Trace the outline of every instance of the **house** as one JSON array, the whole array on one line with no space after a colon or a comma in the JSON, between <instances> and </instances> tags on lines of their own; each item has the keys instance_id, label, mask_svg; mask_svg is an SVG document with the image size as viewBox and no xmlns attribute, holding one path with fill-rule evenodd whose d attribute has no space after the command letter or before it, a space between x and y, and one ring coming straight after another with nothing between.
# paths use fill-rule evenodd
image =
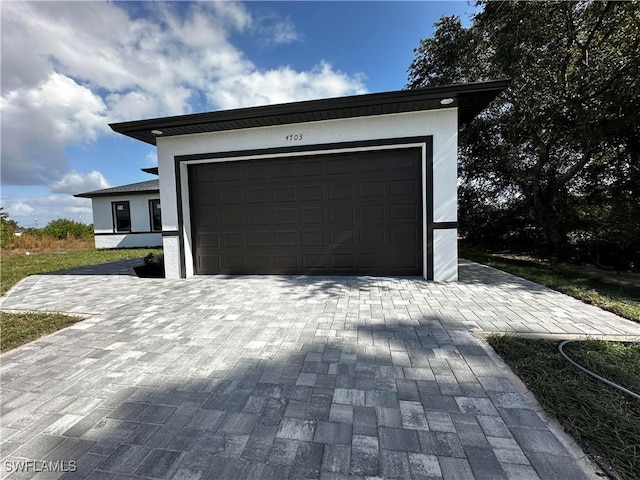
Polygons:
<instances>
[{"instance_id":1,"label":"house","mask_svg":"<svg viewBox=\"0 0 640 480\"><path fill-rule=\"evenodd\" d=\"M162 246L162 228L159 183L158 178L151 180L73 195L76 197L91 198L94 222L95 248L118 248L151 247ZM142 169L146 173L157 175L159 170L155 167Z\"/></svg>"},{"instance_id":2,"label":"house","mask_svg":"<svg viewBox=\"0 0 640 480\"><path fill-rule=\"evenodd\" d=\"M167 278L185 278L193 275L234 274L419 275L430 281L455 281L457 277L457 152L459 128L477 115L508 85L508 80L491 81L280 104L110 124L112 130L157 147L165 270ZM103 207L117 220L117 201L112 196ZM100 228L114 235L117 228L110 224Z\"/></svg>"}]
</instances>

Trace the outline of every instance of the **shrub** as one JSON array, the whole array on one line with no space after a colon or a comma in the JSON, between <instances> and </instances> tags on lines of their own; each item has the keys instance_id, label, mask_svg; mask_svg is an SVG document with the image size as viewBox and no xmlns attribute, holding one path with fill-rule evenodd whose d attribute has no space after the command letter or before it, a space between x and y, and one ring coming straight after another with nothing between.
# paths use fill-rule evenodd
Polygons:
<instances>
[{"instance_id":1,"label":"shrub","mask_svg":"<svg viewBox=\"0 0 640 480\"><path fill-rule=\"evenodd\" d=\"M42 229L42 234L53 238L60 239L74 238L79 239L87 239L93 237L93 226L67 219L58 219L50 222Z\"/></svg>"},{"instance_id":2,"label":"shrub","mask_svg":"<svg viewBox=\"0 0 640 480\"><path fill-rule=\"evenodd\" d=\"M17 228L17 224L15 221L7 219L4 216L0 218L0 246L5 247L10 246L13 242L15 238L15 233Z\"/></svg>"}]
</instances>

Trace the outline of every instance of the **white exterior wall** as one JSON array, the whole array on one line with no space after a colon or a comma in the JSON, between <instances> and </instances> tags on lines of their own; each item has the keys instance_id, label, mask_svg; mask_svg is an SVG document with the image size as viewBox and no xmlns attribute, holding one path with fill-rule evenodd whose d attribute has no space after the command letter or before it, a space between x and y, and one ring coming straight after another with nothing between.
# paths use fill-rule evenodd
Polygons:
<instances>
[{"instance_id":1,"label":"white exterior wall","mask_svg":"<svg viewBox=\"0 0 640 480\"><path fill-rule=\"evenodd\" d=\"M162 232L151 232L149 200L160 198L158 193L147 194L125 195L97 197L92 198L92 204L94 224L95 242L96 248L126 248L162 246ZM113 220L112 202L128 201L130 206L131 224L131 232L115 232Z\"/></svg>"},{"instance_id":2,"label":"white exterior wall","mask_svg":"<svg viewBox=\"0 0 640 480\"><path fill-rule=\"evenodd\" d=\"M434 222L457 222L457 138L458 132L457 107L436 110L323 121L218 132L157 138L163 231L175 232L182 237L185 250L185 260L186 276L194 275L190 241L190 221L187 164L182 161L180 173L182 183L183 231L177 232L179 227L176 195L175 156L185 155L254 150L311 145L319 145L318 153L322 152L322 145L326 144L399 138L433 136L433 170ZM434 281L457 281L457 243L439 241L434 253ZM180 254L179 237L164 236L163 240L166 278L180 278ZM426 217L423 237L425 242L425 276L427 270L426 239ZM287 141L288 135L298 135L301 140ZM436 230L434 237L450 239L451 234L443 236ZM269 155L264 157L289 156L298 156L299 152L283 155ZM423 188L427 184L424 177L425 159L423 154ZM381 147L355 149L358 150L376 149ZM194 163L207 163L204 159ZM306 150L305 155L314 154ZM242 159L260 157L249 156Z\"/></svg>"}]
</instances>

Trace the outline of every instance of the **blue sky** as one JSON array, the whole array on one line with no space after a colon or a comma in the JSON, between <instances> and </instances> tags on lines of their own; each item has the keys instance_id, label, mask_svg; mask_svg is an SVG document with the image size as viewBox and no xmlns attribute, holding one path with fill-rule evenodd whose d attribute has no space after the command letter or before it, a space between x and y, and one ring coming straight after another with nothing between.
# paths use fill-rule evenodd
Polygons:
<instances>
[{"instance_id":1,"label":"blue sky","mask_svg":"<svg viewBox=\"0 0 640 480\"><path fill-rule=\"evenodd\" d=\"M397 90L405 87L408 69L420 40L433 34L433 24L443 15L460 15L465 22L476 9L465 1L451 2L182 2L91 2L4 2L0 3L2 48L1 153L1 205L21 227L41 226L58 217L92 223L90 200L74 198L72 194L151 179L140 168L157 165L155 148L111 132L107 123L302 100Z\"/></svg>"}]
</instances>

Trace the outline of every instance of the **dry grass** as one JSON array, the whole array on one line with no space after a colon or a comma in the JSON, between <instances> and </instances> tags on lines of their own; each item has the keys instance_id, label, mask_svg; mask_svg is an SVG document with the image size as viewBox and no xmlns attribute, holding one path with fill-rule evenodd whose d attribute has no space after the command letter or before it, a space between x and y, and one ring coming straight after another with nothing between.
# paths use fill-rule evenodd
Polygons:
<instances>
[{"instance_id":1,"label":"dry grass","mask_svg":"<svg viewBox=\"0 0 640 480\"><path fill-rule=\"evenodd\" d=\"M51 237L24 234L16 237L10 246L2 249L2 256L5 257L20 255L39 253L50 253L74 251L90 249L94 247L94 238L84 239L78 239L68 236L67 239L56 239Z\"/></svg>"}]
</instances>

